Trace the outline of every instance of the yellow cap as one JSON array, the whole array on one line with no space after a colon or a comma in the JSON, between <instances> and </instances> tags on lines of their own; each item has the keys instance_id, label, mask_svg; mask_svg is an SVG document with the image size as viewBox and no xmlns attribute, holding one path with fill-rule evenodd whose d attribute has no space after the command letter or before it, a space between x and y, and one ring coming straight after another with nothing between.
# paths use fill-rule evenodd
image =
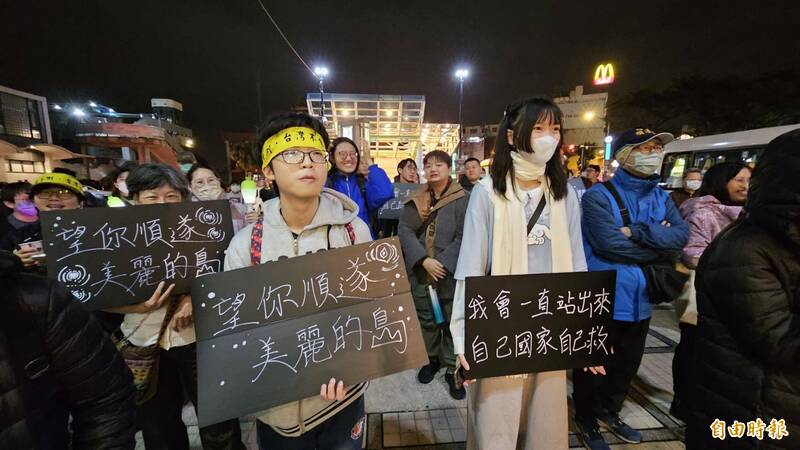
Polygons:
<instances>
[{"instance_id":1,"label":"yellow cap","mask_svg":"<svg viewBox=\"0 0 800 450\"><path fill-rule=\"evenodd\" d=\"M77 194L81 198L85 197L82 184L74 177L70 175L62 173L46 173L46 174L39 176L35 181L33 185L32 192L35 193L44 189L48 185L57 185L68 189Z\"/></svg>"}]
</instances>

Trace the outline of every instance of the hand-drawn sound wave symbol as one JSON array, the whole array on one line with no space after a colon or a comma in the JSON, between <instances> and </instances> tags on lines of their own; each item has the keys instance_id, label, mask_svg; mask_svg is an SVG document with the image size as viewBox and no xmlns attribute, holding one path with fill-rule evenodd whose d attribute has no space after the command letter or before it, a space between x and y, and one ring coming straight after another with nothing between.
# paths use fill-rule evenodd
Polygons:
<instances>
[{"instance_id":1,"label":"hand-drawn sound wave symbol","mask_svg":"<svg viewBox=\"0 0 800 450\"><path fill-rule=\"evenodd\" d=\"M211 210L204 208L199 208L195 214L195 218L201 223L208 225L221 225L223 218L222 214L216 211Z\"/></svg>"},{"instance_id":2,"label":"hand-drawn sound wave symbol","mask_svg":"<svg viewBox=\"0 0 800 450\"><path fill-rule=\"evenodd\" d=\"M398 248L388 243L380 243L380 244L373 246L368 252L366 256L368 261L378 262L383 264L382 271L387 272L397 269L400 259Z\"/></svg>"},{"instance_id":3,"label":"hand-drawn sound wave symbol","mask_svg":"<svg viewBox=\"0 0 800 450\"><path fill-rule=\"evenodd\" d=\"M89 282L91 276L87 272L84 266L80 265L76 265L74 266L65 266L57 274L57 280L71 290L71 292L80 302L84 303L92 298L92 293L81 288Z\"/></svg>"}]
</instances>

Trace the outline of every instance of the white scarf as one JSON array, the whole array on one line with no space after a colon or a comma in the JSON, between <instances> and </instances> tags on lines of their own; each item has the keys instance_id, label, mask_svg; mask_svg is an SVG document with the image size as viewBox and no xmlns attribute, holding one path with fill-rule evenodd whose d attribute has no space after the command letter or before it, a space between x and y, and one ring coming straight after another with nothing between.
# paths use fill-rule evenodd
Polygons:
<instances>
[{"instance_id":1,"label":"white scarf","mask_svg":"<svg viewBox=\"0 0 800 450\"><path fill-rule=\"evenodd\" d=\"M501 275L528 274L528 256L527 223L524 210L525 204L519 194L514 188L516 182L507 174L505 196L500 196L493 190L490 179L486 180L494 207L494 215L491 275ZM551 263L552 273L573 272L572 250L566 214L566 198L557 201L553 199L548 179L545 174L545 165L536 165L523 158L516 152L511 152L516 177L525 181L540 180L544 196L547 200L546 208L550 211Z\"/></svg>"}]
</instances>

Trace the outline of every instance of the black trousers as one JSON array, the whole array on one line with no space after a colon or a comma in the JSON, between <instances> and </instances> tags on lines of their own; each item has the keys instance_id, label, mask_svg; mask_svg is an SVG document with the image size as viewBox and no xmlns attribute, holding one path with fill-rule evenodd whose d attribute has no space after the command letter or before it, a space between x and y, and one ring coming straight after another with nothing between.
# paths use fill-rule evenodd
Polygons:
<instances>
[{"instance_id":1,"label":"black trousers","mask_svg":"<svg viewBox=\"0 0 800 450\"><path fill-rule=\"evenodd\" d=\"M137 408L137 422L142 431L146 450L189 450L189 440L186 427L182 420L184 389L197 410L196 344L161 350L158 373L158 386L156 394L149 400ZM238 418L198 429L204 450L244 450L245 448L241 440L241 431Z\"/></svg>"},{"instance_id":2,"label":"black trousers","mask_svg":"<svg viewBox=\"0 0 800 450\"><path fill-rule=\"evenodd\" d=\"M690 390L694 383L692 375L693 363L694 358L697 326L685 323L679 323L681 334L680 341L675 350L672 366L673 372L673 382L674 394L672 411L680 419L686 421L688 417L687 414L690 409L690 402L692 398Z\"/></svg>"},{"instance_id":3,"label":"black trousers","mask_svg":"<svg viewBox=\"0 0 800 450\"><path fill-rule=\"evenodd\" d=\"M614 351L605 365L606 375L594 375L580 368L573 370L573 397L577 420L593 421L607 412L619 414L631 383L638 370L644 351L646 338L649 327L650 318L639 322L632 322L614 321L612 333L609 337Z\"/></svg>"}]
</instances>

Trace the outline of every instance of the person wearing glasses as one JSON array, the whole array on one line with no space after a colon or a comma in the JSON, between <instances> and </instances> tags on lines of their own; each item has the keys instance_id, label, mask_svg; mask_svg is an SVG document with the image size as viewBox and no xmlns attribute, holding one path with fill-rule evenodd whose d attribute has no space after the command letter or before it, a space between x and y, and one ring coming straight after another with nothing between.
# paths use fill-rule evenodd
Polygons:
<instances>
[{"instance_id":1,"label":"person wearing glasses","mask_svg":"<svg viewBox=\"0 0 800 450\"><path fill-rule=\"evenodd\" d=\"M361 155L357 146L353 140L345 137L339 137L332 142L330 149L331 168L328 173L328 179L327 186L346 195L358 205L358 216L374 230L377 220L377 212L386 202L394 197L394 190L391 182L385 171L376 165L372 160L368 149Z\"/></svg>"},{"instance_id":2,"label":"person wearing glasses","mask_svg":"<svg viewBox=\"0 0 800 450\"><path fill-rule=\"evenodd\" d=\"M264 203L264 213L256 223L245 227L234 236L226 252L225 271L303 255L333 248L339 248L371 241L371 233L365 222L359 218L359 207L347 196L332 189L325 188L328 136L322 123L316 118L301 113L284 113L268 119L257 140L261 152L264 175L272 182L279 197ZM364 394L368 383L346 384L348 380L332 380L320 386L320 395L277 406L260 413L256 428L259 449L361 449L365 422Z\"/></svg>"},{"instance_id":3,"label":"person wearing glasses","mask_svg":"<svg viewBox=\"0 0 800 450\"><path fill-rule=\"evenodd\" d=\"M6 234L0 243L0 248L11 251L22 260L25 270L42 274L46 273L41 242L42 238L40 221L38 219L38 213L43 211L66 210L77 209L83 207L85 198L82 184L73 176L63 173L48 173L40 176L36 179L30 191L30 198L35 209L37 220L30 222L25 226L14 230Z\"/></svg>"},{"instance_id":4,"label":"person wearing glasses","mask_svg":"<svg viewBox=\"0 0 800 450\"><path fill-rule=\"evenodd\" d=\"M598 428L598 422L623 441L630 443L641 443L641 433L626 424L619 416L625 397L642 359L651 316L651 301L648 283L641 265L663 261L674 264L688 240L688 228L667 192L658 186L660 179L659 172L664 156L663 146L674 139L670 133L655 133L648 129L636 128L622 133L615 141L615 156L620 168L609 182L595 184L582 197L582 227L588 271L616 270L617 274L613 329L609 334L614 352L605 365L606 377L594 377L580 370L573 370L574 404L579 438L586 447L593 449L609 449Z\"/></svg>"}]
</instances>

